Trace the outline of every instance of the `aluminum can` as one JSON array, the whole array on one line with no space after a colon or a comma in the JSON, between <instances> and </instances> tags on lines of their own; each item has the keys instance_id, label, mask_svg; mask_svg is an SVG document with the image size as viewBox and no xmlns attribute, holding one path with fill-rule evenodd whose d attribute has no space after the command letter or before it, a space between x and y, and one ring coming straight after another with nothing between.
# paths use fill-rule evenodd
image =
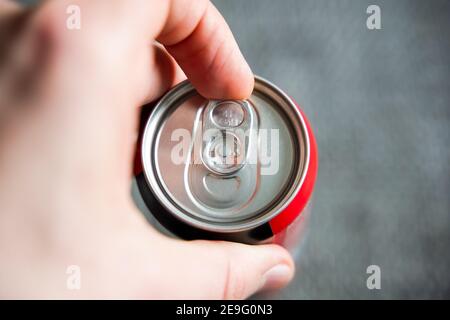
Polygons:
<instances>
[{"instance_id":1,"label":"aluminum can","mask_svg":"<svg viewBox=\"0 0 450 320\"><path fill-rule=\"evenodd\" d=\"M294 100L272 83L260 77L255 77L255 88L248 100L212 100L202 97L187 80L174 87L153 106L145 108L142 114L135 166L134 197L140 208L149 220L165 233L184 239L204 239L233 241L251 244L276 243L291 248L299 245L306 226L311 207L311 199L318 169L318 158L316 142L309 122Z\"/></svg>"}]
</instances>

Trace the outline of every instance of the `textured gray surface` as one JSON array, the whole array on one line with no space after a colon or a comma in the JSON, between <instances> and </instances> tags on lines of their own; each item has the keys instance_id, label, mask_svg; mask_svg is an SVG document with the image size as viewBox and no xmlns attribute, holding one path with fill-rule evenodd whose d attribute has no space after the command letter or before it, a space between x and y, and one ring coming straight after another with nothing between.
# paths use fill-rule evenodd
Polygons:
<instances>
[{"instance_id":1,"label":"textured gray surface","mask_svg":"<svg viewBox=\"0 0 450 320\"><path fill-rule=\"evenodd\" d=\"M317 135L320 159L319 173L312 220L294 283L275 297L282 298L450 298L450 36L450 1L327 1L215 0L215 4L226 18L254 72L272 80L299 101L310 119ZM382 30L370 32L366 27L366 9L370 3L381 6ZM366 289L366 267L372 264L380 265L382 278L381 291Z\"/></svg>"},{"instance_id":2,"label":"textured gray surface","mask_svg":"<svg viewBox=\"0 0 450 320\"><path fill-rule=\"evenodd\" d=\"M215 4L226 18L254 72L273 81L298 100L310 119L317 135L320 157L320 164L313 215L295 281L274 297L291 299L330 298L450 298L450 36L450 1L388 1L214 0ZM369 4L380 4L382 16L382 31L369 31L366 27L366 9ZM366 267L372 264L380 265L382 278L382 289L371 291L366 288Z\"/></svg>"}]
</instances>

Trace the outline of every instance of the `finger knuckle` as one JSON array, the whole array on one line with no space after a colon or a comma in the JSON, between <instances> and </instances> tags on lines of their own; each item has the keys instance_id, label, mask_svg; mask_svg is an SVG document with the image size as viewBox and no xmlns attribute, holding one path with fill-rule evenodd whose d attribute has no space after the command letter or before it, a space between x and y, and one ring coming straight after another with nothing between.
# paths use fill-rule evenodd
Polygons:
<instances>
[{"instance_id":1,"label":"finger knuckle","mask_svg":"<svg viewBox=\"0 0 450 320\"><path fill-rule=\"evenodd\" d=\"M30 28L40 40L45 42L50 48L59 45L63 44L67 41L66 14L65 7L62 2L49 1L45 3L37 9L31 19Z\"/></svg>"}]
</instances>

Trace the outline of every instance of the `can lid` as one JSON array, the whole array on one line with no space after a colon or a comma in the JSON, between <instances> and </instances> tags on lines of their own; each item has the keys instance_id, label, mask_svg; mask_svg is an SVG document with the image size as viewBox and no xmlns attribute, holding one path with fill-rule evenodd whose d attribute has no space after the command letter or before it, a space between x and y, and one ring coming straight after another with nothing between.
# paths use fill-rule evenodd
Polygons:
<instances>
[{"instance_id":1,"label":"can lid","mask_svg":"<svg viewBox=\"0 0 450 320\"><path fill-rule=\"evenodd\" d=\"M154 195L165 208L179 219L193 226L210 231L231 232L246 230L268 221L284 209L295 196L304 180L309 160L309 140L304 120L293 101L277 87L260 77L255 77L255 89L248 100L209 100L199 95L188 81L183 82L167 93L155 107L145 127L141 153L145 176Z\"/></svg>"}]
</instances>

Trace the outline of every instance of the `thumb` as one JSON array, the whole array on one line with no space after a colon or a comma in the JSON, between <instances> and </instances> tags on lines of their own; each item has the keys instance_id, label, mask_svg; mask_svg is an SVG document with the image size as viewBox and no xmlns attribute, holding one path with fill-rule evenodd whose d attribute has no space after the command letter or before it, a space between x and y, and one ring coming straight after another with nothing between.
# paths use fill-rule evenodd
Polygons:
<instances>
[{"instance_id":1,"label":"thumb","mask_svg":"<svg viewBox=\"0 0 450 320\"><path fill-rule=\"evenodd\" d=\"M197 241L185 242L174 240L168 240L173 242L173 250L166 250L168 260L166 266L172 266L173 271L165 270L172 277L170 286L165 285L172 299L175 292L179 294L179 298L200 299L244 299L261 290L269 290L278 289L288 284L294 275L294 263L289 253L282 247L275 245L263 245L253 246L236 243L212 241Z\"/></svg>"}]
</instances>

